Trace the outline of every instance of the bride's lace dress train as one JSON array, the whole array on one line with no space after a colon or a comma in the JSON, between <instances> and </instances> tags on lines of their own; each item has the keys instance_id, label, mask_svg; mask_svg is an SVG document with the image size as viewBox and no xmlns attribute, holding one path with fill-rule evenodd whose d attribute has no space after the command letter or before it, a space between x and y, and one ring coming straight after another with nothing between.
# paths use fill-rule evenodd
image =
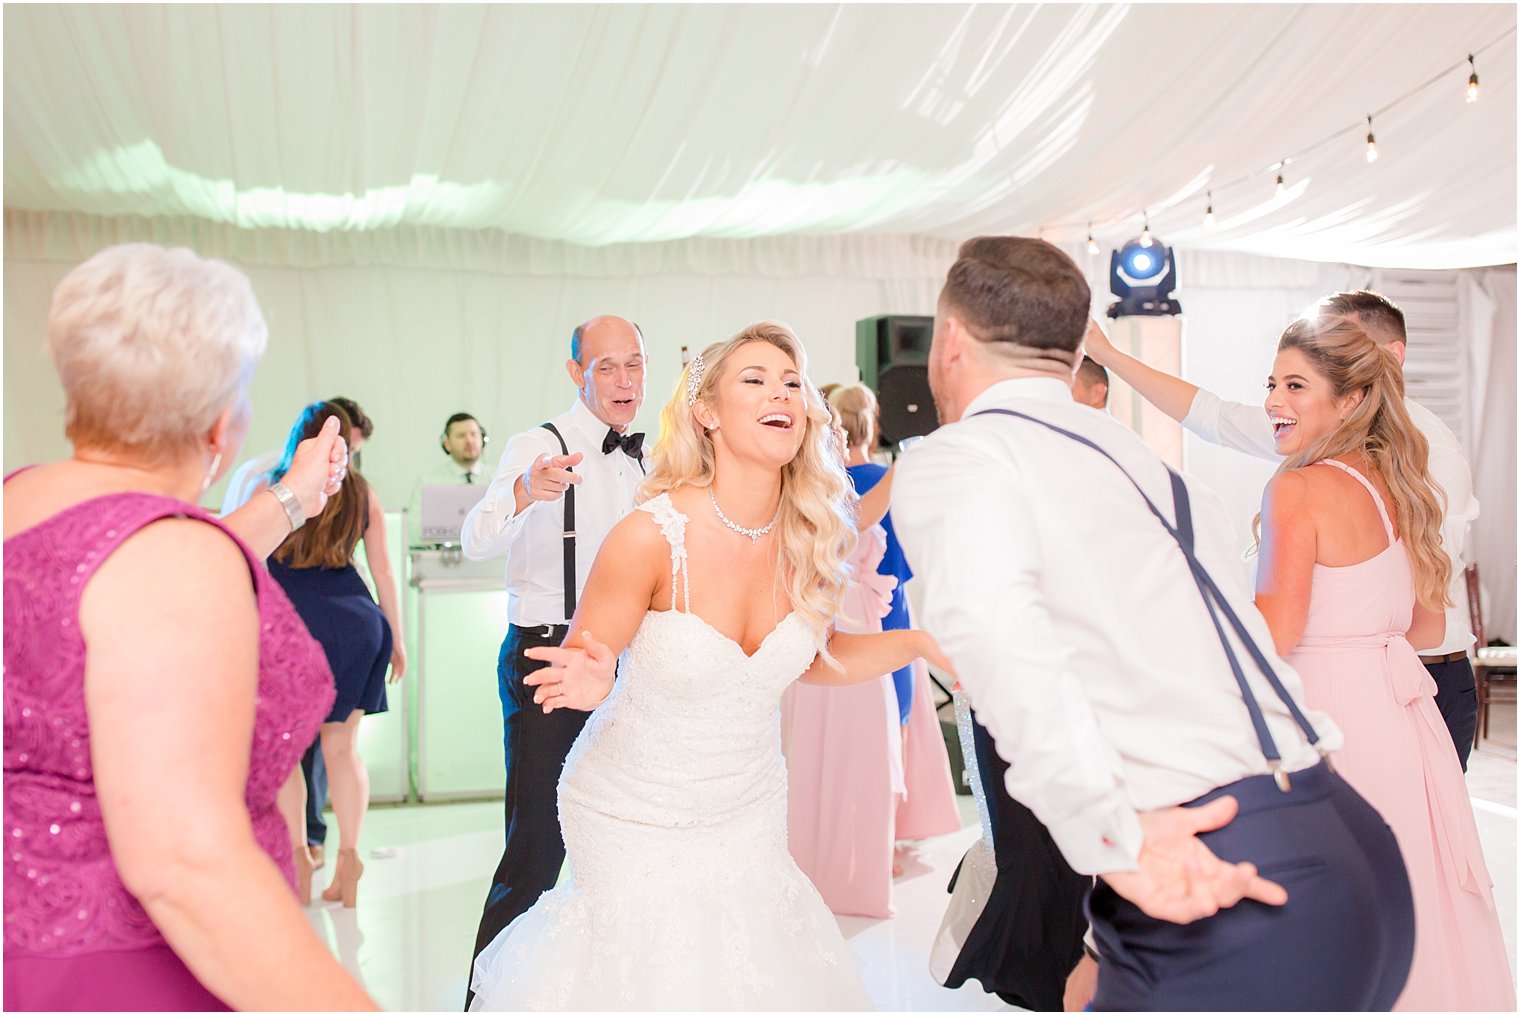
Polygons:
<instances>
[{"instance_id":1,"label":"bride's lace dress train","mask_svg":"<svg viewBox=\"0 0 1520 1015\"><path fill-rule=\"evenodd\" d=\"M782 620L752 656L691 612L685 583L684 519L664 495L642 506L661 527L672 547L673 586L681 590L686 611L648 612L622 659L619 676L607 701L594 712L567 759L558 793L569 866L568 878L488 945L475 962L473 1010L578 1009L862 1010L873 1007L834 918L789 854L786 839L786 775L779 742L779 694L812 663L816 648L806 624L794 613Z\"/></svg>"}]
</instances>

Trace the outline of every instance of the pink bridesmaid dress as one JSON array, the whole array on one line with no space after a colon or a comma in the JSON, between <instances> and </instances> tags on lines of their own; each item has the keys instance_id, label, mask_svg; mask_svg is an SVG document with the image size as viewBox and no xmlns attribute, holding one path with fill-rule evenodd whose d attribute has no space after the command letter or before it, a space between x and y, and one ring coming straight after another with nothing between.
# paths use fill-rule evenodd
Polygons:
<instances>
[{"instance_id":1,"label":"pink bridesmaid dress","mask_svg":"<svg viewBox=\"0 0 1520 1015\"><path fill-rule=\"evenodd\" d=\"M1407 867L1415 904L1416 945L1409 981L1394 1010L1515 1010L1515 991L1467 788L1452 742L1434 701L1435 685L1405 637L1415 603L1413 572L1405 546L1397 538L1378 491L1358 471L1333 460L1324 461L1356 478L1371 493L1388 537L1388 547L1369 560L1343 567L1314 566L1308 618L1302 639L1287 659L1302 677L1308 706L1327 712L1345 733L1345 747L1332 759L1336 768L1384 817L1397 838Z\"/></svg>"},{"instance_id":2,"label":"pink bridesmaid dress","mask_svg":"<svg viewBox=\"0 0 1520 1015\"><path fill-rule=\"evenodd\" d=\"M892 868L895 814L904 790L901 729L891 673L849 686L827 687L794 682L782 696L782 742L788 769L788 836L791 855L834 913L872 917L892 916ZM886 550L885 534L878 525L862 532L851 557L852 575L836 625L841 633L880 633L882 617L888 613L897 579L875 572Z\"/></svg>"}]
</instances>

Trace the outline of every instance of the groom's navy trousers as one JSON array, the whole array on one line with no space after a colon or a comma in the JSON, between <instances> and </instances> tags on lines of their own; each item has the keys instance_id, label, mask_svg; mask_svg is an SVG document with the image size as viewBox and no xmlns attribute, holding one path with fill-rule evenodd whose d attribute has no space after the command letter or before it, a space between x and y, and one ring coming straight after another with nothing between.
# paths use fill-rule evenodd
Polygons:
<instances>
[{"instance_id":1,"label":"groom's navy trousers","mask_svg":"<svg viewBox=\"0 0 1520 1015\"><path fill-rule=\"evenodd\" d=\"M1388 1011L1405 987L1414 947L1413 901L1402 856L1392 832L1377 811L1324 763L1291 775L1291 791L1282 793L1268 775L1246 778L1186 804L1199 806L1225 795L1235 796L1241 808L1227 826L1198 836L1217 856L1232 862L1254 862L1262 876L1283 886L1289 901L1281 908L1249 900L1184 926L1149 917L1100 880L1088 899L1088 911L1101 959L1093 1011L1247 1011Z\"/></svg>"},{"instance_id":2,"label":"groom's navy trousers","mask_svg":"<svg viewBox=\"0 0 1520 1015\"><path fill-rule=\"evenodd\" d=\"M474 957L517 917L533 906L556 882L566 854L557 811L557 785L566 756L589 716L587 712L559 708L547 715L533 701L534 688L523 683L525 677L548 664L525 657L524 650L539 646L559 646L569 630L566 625L522 628L512 624L501 647L498 662L499 692L503 711L506 770L505 809L506 848L493 878L475 943Z\"/></svg>"}]
</instances>

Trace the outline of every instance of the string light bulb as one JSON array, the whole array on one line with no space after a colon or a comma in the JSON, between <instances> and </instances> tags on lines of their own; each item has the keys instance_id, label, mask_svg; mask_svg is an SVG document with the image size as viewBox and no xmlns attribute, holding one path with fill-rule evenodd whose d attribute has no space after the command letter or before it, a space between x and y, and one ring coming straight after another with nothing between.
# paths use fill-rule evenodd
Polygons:
<instances>
[{"instance_id":1,"label":"string light bulb","mask_svg":"<svg viewBox=\"0 0 1520 1015\"><path fill-rule=\"evenodd\" d=\"M1205 228L1210 229L1214 228L1216 224L1216 220L1212 202L1212 190L1207 191L1207 205L1203 223Z\"/></svg>"},{"instance_id":2,"label":"string light bulb","mask_svg":"<svg viewBox=\"0 0 1520 1015\"><path fill-rule=\"evenodd\" d=\"M1147 247L1151 246L1153 242L1149 228L1148 217L1148 211L1144 213L1144 222L1142 232L1138 241L1142 247Z\"/></svg>"},{"instance_id":3,"label":"string light bulb","mask_svg":"<svg viewBox=\"0 0 1520 1015\"><path fill-rule=\"evenodd\" d=\"M1372 128L1372 117L1369 115L1367 119L1369 129L1367 135L1365 156L1366 160L1369 164L1375 162L1378 157L1378 152L1374 135Z\"/></svg>"},{"instance_id":4,"label":"string light bulb","mask_svg":"<svg viewBox=\"0 0 1520 1015\"><path fill-rule=\"evenodd\" d=\"M1087 229L1087 252L1091 255L1096 256L1099 252L1099 247L1094 238L1092 231L1091 224L1089 221Z\"/></svg>"},{"instance_id":5,"label":"string light bulb","mask_svg":"<svg viewBox=\"0 0 1520 1015\"><path fill-rule=\"evenodd\" d=\"M1474 58L1473 54L1469 54L1468 59L1471 70L1466 89L1466 102L1470 104L1476 102L1479 97L1479 79L1476 71Z\"/></svg>"},{"instance_id":6,"label":"string light bulb","mask_svg":"<svg viewBox=\"0 0 1520 1015\"><path fill-rule=\"evenodd\" d=\"M1275 197L1282 198L1285 194L1285 185L1284 176L1282 171L1286 164L1286 160L1279 162L1279 170L1276 177L1275 184Z\"/></svg>"}]
</instances>

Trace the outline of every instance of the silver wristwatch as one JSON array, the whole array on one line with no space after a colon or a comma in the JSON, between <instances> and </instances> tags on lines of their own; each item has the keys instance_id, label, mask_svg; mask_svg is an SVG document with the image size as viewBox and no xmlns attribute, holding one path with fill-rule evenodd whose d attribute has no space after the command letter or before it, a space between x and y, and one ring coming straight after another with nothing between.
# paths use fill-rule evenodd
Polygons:
<instances>
[{"instance_id":1,"label":"silver wristwatch","mask_svg":"<svg viewBox=\"0 0 1520 1015\"><path fill-rule=\"evenodd\" d=\"M305 512L293 492L280 481L276 481L268 489L276 496L284 510L291 525L292 532L300 529L306 520Z\"/></svg>"}]
</instances>

